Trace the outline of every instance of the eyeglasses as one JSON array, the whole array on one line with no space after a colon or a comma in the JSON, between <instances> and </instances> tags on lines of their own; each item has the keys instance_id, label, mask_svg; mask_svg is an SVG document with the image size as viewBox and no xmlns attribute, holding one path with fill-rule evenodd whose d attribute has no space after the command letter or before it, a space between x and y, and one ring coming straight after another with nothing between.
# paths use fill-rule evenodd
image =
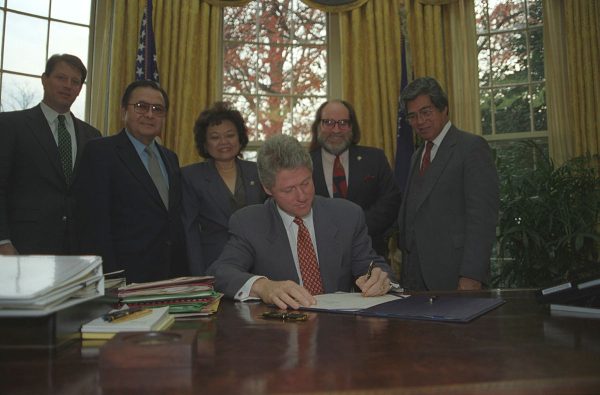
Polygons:
<instances>
[{"instance_id":1,"label":"eyeglasses","mask_svg":"<svg viewBox=\"0 0 600 395\"><path fill-rule=\"evenodd\" d=\"M346 130L350 128L351 126L351 120L349 119L334 120L332 119L321 119L321 124L324 128L329 129L333 129L337 123L339 129L342 130Z\"/></svg>"},{"instance_id":2,"label":"eyeglasses","mask_svg":"<svg viewBox=\"0 0 600 395\"><path fill-rule=\"evenodd\" d=\"M432 116L434 112L434 108L432 106L428 106L421 109L417 112L412 112L406 115L406 119L409 123L413 123L417 121L418 117L419 117L424 120L429 120Z\"/></svg>"},{"instance_id":3,"label":"eyeglasses","mask_svg":"<svg viewBox=\"0 0 600 395\"><path fill-rule=\"evenodd\" d=\"M147 114L149 110L157 117L164 117L167 111L164 106L155 104L151 104L143 102L139 102L137 103L129 103L129 105L133 106L134 112L138 114Z\"/></svg>"}]
</instances>

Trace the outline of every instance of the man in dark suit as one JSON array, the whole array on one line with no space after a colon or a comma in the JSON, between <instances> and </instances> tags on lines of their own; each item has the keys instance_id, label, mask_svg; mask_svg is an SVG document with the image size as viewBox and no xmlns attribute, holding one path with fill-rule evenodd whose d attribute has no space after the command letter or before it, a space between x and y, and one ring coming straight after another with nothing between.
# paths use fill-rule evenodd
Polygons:
<instances>
[{"instance_id":1,"label":"man in dark suit","mask_svg":"<svg viewBox=\"0 0 600 395\"><path fill-rule=\"evenodd\" d=\"M459 130L449 121L447 96L433 77L417 78L402 91L401 99L407 119L416 133L425 141L424 147L416 151L412 157L408 180L399 215L400 245L403 250L402 277L402 287L411 290L457 290L480 289L488 279L490 270L490 258L495 235L499 204L499 182L489 146L482 137Z\"/></svg>"},{"instance_id":2,"label":"man in dark suit","mask_svg":"<svg viewBox=\"0 0 600 395\"><path fill-rule=\"evenodd\" d=\"M82 159L77 195L80 202L86 202L80 206L81 252L102 255L105 272L123 269L128 282L145 282L170 278L188 273L183 228L181 220L181 175L176 154L157 143L154 139L160 135L169 106L167 93L153 81L135 81L128 86L122 98L121 109L125 127L119 134L90 142Z\"/></svg>"},{"instance_id":3,"label":"man in dark suit","mask_svg":"<svg viewBox=\"0 0 600 395\"><path fill-rule=\"evenodd\" d=\"M241 300L254 297L276 305L281 308L307 306L315 303L314 294L350 290L355 283L365 296L383 295L390 289L389 268L384 259L376 254L372 248L364 220L364 215L360 207L349 201L338 199L326 199L315 195L312 179L312 163L309 155L297 140L290 136L276 135L267 140L258 151L257 163L260 181L270 198L264 204L248 206L239 210L232 215L229 224L230 238L218 260L209 267L208 272L216 277L215 288L229 297ZM366 275L372 261L375 267L370 276Z\"/></svg>"},{"instance_id":4,"label":"man in dark suit","mask_svg":"<svg viewBox=\"0 0 600 395\"><path fill-rule=\"evenodd\" d=\"M42 78L44 93L41 103L33 108L19 111L0 113L0 254L45 254L62 255L71 253L74 244L72 186L78 171L80 158L87 142L91 139L100 136L100 132L88 124L76 118L69 110L81 90L88 72L80 59L71 54L54 55L48 59Z\"/></svg>"},{"instance_id":5,"label":"man in dark suit","mask_svg":"<svg viewBox=\"0 0 600 395\"><path fill-rule=\"evenodd\" d=\"M401 201L401 193L396 183L384 152L380 149L358 145L361 135L360 127L354 110L350 103L340 100L332 100L322 104L317 111L312 127L311 155L314 167L313 174L316 194L320 196L345 198L361 206L364 211L369 234L372 239L373 247L378 254L387 258L388 254L388 236L392 226L397 217Z\"/></svg>"}]
</instances>

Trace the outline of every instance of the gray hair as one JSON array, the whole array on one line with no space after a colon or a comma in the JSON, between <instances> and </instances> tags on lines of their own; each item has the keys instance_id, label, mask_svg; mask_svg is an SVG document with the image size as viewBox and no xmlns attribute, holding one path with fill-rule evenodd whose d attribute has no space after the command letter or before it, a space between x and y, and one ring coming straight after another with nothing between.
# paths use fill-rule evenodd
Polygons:
<instances>
[{"instance_id":1,"label":"gray hair","mask_svg":"<svg viewBox=\"0 0 600 395\"><path fill-rule=\"evenodd\" d=\"M431 77L421 77L414 80L401 91L401 109L406 115L407 103L415 99L421 95L427 95L430 97L431 101L436 108L441 111L448 107L448 99L446 94L436 80Z\"/></svg>"},{"instance_id":2,"label":"gray hair","mask_svg":"<svg viewBox=\"0 0 600 395\"><path fill-rule=\"evenodd\" d=\"M311 157L305 148L293 137L281 134L278 134L271 137L264 142L259 149L257 155L257 165L259 178L263 186L270 189L274 186L277 173L281 170L290 170L302 167L306 167L312 172L313 167Z\"/></svg>"}]
</instances>

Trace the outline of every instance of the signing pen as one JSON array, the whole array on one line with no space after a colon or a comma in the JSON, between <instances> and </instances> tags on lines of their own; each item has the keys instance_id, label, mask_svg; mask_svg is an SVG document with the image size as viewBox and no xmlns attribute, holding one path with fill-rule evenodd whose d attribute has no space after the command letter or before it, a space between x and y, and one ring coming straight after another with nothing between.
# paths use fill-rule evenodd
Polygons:
<instances>
[{"instance_id":1,"label":"signing pen","mask_svg":"<svg viewBox=\"0 0 600 395\"><path fill-rule=\"evenodd\" d=\"M372 271L374 267L374 261L371 261L368 268L367 275L366 273L367 279L371 279L370 278L372 274Z\"/></svg>"}]
</instances>

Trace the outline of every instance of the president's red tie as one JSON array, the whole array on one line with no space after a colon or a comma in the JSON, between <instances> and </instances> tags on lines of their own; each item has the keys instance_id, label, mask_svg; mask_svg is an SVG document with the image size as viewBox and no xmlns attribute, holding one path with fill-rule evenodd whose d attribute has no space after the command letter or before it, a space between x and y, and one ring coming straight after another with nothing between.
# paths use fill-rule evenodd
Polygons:
<instances>
[{"instance_id":1,"label":"president's red tie","mask_svg":"<svg viewBox=\"0 0 600 395\"><path fill-rule=\"evenodd\" d=\"M346 178L345 171L340 159L339 155L336 155L333 168L333 197L338 198L346 198L347 194L347 183Z\"/></svg>"},{"instance_id":2,"label":"president's red tie","mask_svg":"<svg viewBox=\"0 0 600 395\"><path fill-rule=\"evenodd\" d=\"M323 293L323 289L320 272L318 266L315 251L311 239L310 234L300 217L295 217L294 221L298 226L297 249L300 270L304 286L310 293L314 295Z\"/></svg>"},{"instance_id":3,"label":"president's red tie","mask_svg":"<svg viewBox=\"0 0 600 395\"><path fill-rule=\"evenodd\" d=\"M423 175L429 166L431 162L431 151L434 144L430 141L427 141L425 149L425 152L422 161L421 167L419 173L421 175Z\"/></svg>"}]
</instances>

